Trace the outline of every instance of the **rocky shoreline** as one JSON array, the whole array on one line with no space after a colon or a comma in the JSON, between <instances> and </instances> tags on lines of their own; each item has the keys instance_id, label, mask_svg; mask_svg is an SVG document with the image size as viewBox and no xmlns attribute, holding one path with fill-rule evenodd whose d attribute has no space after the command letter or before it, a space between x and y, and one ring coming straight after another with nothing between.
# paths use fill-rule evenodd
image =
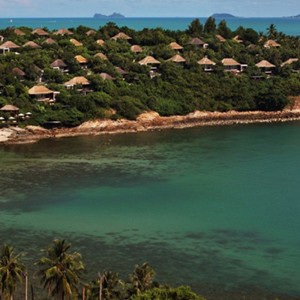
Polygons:
<instances>
[{"instance_id":1,"label":"rocky shoreline","mask_svg":"<svg viewBox=\"0 0 300 300\"><path fill-rule=\"evenodd\" d=\"M24 128L14 127L9 127L0 129L0 144L12 144L33 143L39 140L49 138L57 138L90 135L112 134L119 133L128 133L150 131L176 128L178 129L201 126L215 126L241 124L281 122L294 121L300 120L300 110L287 110L275 112L250 111L244 112L231 111L222 113L220 112L210 112L196 111L184 116L179 116L161 117L157 112L147 112L142 114L134 121L122 119L120 120L111 120L105 119L88 121L77 127L71 128L46 129L38 126L28 126Z\"/></svg>"}]
</instances>

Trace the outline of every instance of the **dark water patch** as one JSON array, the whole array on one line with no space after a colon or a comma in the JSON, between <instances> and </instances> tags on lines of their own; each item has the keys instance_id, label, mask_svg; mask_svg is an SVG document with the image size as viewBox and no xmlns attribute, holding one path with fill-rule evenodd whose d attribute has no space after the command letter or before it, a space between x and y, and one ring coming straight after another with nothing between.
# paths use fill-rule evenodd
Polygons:
<instances>
[{"instance_id":1,"label":"dark water patch","mask_svg":"<svg viewBox=\"0 0 300 300\"><path fill-rule=\"evenodd\" d=\"M119 189L126 189L145 184L151 184L157 182L162 183L166 178L156 175L151 175L151 170L142 174L140 167L132 168L123 165L119 168L111 166L95 166L94 164L80 163L75 163L76 167L71 163L45 163L42 167L28 166L21 170L7 172L5 176L0 179L0 185L6 187L2 192L1 198L5 200L0 202L0 211L8 211L15 214L19 212L32 212L40 209L45 206L53 206L59 203L68 201L69 202L73 201L72 193L83 188L94 188L109 187ZM60 178L64 178L63 182Z\"/></svg>"}]
</instances>

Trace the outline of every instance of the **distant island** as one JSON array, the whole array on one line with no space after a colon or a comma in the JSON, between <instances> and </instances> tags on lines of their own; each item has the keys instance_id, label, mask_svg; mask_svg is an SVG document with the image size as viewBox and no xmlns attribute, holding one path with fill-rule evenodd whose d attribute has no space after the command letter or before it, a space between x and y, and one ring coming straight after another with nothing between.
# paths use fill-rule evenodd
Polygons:
<instances>
[{"instance_id":1,"label":"distant island","mask_svg":"<svg viewBox=\"0 0 300 300\"><path fill-rule=\"evenodd\" d=\"M300 19L300 14L294 16L290 16L289 18L293 18Z\"/></svg>"},{"instance_id":2,"label":"distant island","mask_svg":"<svg viewBox=\"0 0 300 300\"><path fill-rule=\"evenodd\" d=\"M125 16L119 13L114 12L114 13L110 15L106 15L98 13L96 13L94 14L94 18L102 19L115 18L125 18Z\"/></svg>"},{"instance_id":3,"label":"distant island","mask_svg":"<svg viewBox=\"0 0 300 300\"><path fill-rule=\"evenodd\" d=\"M216 13L212 15L212 17L217 18L224 18L222 19L231 18L237 18L237 17L231 14L225 13Z\"/></svg>"}]
</instances>

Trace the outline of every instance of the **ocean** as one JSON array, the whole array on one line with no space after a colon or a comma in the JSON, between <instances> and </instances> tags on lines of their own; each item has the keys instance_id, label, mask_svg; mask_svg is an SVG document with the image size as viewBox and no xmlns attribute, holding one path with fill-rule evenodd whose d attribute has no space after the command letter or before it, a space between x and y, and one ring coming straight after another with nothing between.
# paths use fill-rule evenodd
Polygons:
<instances>
[{"instance_id":1,"label":"ocean","mask_svg":"<svg viewBox=\"0 0 300 300\"><path fill-rule=\"evenodd\" d=\"M293 123L261 124L207 127L144 133L43 140L35 144L0 146L1 177L0 212L0 241L13 244L17 251L25 252L25 261L29 265L41 255L38 249L47 247L54 238L65 238L73 244L73 249L81 252L88 269L87 277L96 277L98 271L115 270L125 277L133 270L134 265L147 261L156 269L158 281L174 285L190 285L201 294L212 295L207 299L215 299L214 292L233 290L231 299L241 299L250 289L256 293L255 299L264 299L265 292L300 296L300 197L299 175L300 157L299 121Z\"/></svg>"},{"instance_id":2,"label":"ocean","mask_svg":"<svg viewBox=\"0 0 300 300\"><path fill-rule=\"evenodd\" d=\"M145 28L154 28L159 27L172 30L185 30L194 18L188 17L190 18L132 18L110 19L80 18L14 18L10 19L6 18L0 18L0 28L4 28L13 26L16 27L24 26L32 28L45 27L51 30L63 28L73 28L82 25L92 28L97 29L101 26L105 25L108 22L114 22L119 26L126 26L133 29L138 30ZM246 28L252 28L259 32L266 32L266 29L272 24L276 25L277 30L289 35L298 36L300 35L300 19L292 18L232 18L226 20L230 28L234 30L243 25ZM205 23L206 18L200 18L201 23ZM216 19L217 23L222 19Z\"/></svg>"}]
</instances>

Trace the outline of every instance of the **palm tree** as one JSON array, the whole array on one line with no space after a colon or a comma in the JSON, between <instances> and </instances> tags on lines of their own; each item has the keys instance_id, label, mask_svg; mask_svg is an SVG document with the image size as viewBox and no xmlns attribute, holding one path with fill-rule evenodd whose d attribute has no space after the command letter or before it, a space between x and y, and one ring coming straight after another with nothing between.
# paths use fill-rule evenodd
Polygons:
<instances>
[{"instance_id":1,"label":"palm tree","mask_svg":"<svg viewBox=\"0 0 300 300\"><path fill-rule=\"evenodd\" d=\"M131 283L134 289L137 293L142 292L152 287L153 283L153 280L155 276L155 272L153 268L147 263L143 263L143 265L141 266L136 266L132 275L131 276Z\"/></svg>"},{"instance_id":2,"label":"palm tree","mask_svg":"<svg viewBox=\"0 0 300 300\"><path fill-rule=\"evenodd\" d=\"M67 253L71 246L71 244L66 243L65 240L54 240L53 245L46 250L47 256L41 258L37 263L41 268L38 272L45 289L46 287L52 296L56 296L58 300L63 300L67 297L71 297L75 295L80 279L80 273L84 270L84 266L81 258L81 254L77 252L71 253Z\"/></svg>"},{"instance_id":3,"label":"palm tree","mask_svg":"<svg viewBox=\"0 0 300 300\"><path fill-rule=\"evenodd\" d=\"M109 271L106 271L102 273L104 274L99 274L98 278L86 286L86 295L88 300L91 299L97 299L101 300L103 299L107 300L112 299L122 299L122 295L123 283L119 278L119 277L118 273L113 272Z\"/></svg>"},{"instance_id":4,"label":"palm tree","mask_svg":"<svg viewBox=\"0 0 300 300\"><path fill-rule=\"evenodd\" d=\"M25 269L24 265L20 262L20 254L15 255L13 246L5 245L2 248L0 256L0 283L2 295L4 299L8 299L12 300L15 292L17 288L18 284L20 284L25 273Z\"/></svg>"},{"instance_id":5,"label":"palm tree","mask_svg":"<svg viewBox=\"0 0 300 300\"><path fill-rule=\"evenodd\" d=\"M275 25L274 24L270 24L270 25L267 29L268 38L273 39L277 37L277 30Z\"/></svg>"}]
</instances>

